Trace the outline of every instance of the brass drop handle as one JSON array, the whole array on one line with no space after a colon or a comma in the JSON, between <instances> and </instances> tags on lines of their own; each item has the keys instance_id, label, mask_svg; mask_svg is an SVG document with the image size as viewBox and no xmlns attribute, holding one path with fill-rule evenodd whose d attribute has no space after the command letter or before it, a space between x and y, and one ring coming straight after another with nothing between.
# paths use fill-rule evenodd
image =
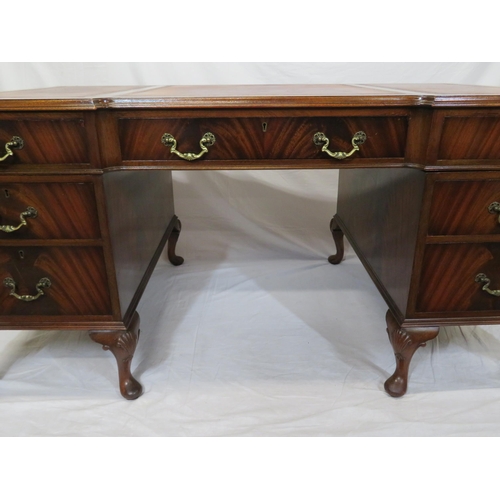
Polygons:
<instances>
[{"instance_id":1,"label":"brass drop handle","mask_svg":"<svg viewBox=\"0 0 500 500\"><path fill-rule=\"evenodd\" d=\"M44 295L43 288L49 288L51 285L51 281L45 277L40 279L36 286L37 294L35 295L20 295L16 293L16 284L14 280L10 277L4 279L3 283L5 287L12 289L9 295L19 300L26 302L30 302L36 300L43 295Z\"/></svg>"},{"instance_id":2,"label":"brass drop handle","mask_svg":"<svg viewBox=\"0 0 500 500\"><path fill-rule=\"evenodd\" d=\"M5 148L6 154L2 157L0 157L0 162L6 160L9 156L13 156L14 153L13 153L12 149L21 149L24 147L24 143L23 139L17 136L14 136L10 141L5 144Z\"/></svg>"},{"instance_id":3,"label":"brass drop handle","mask_svg":"<svg viewBox=\"0 0 500 500\"><path fill-rule=\"evenodd\" d=\"M342 160L352 155L359 150L359 146L365 142L367 138L366 134L362 131L357 131L354 135L351 141L353 148L350 152L333 152L328 149L329 144L329 140L324 133L320 132L314 133L313 141L316 146L322 146L321 151L326 153L330 156L338 160Z\"/></svg>"},{"instance_id":4,"label":"brass drop handle","mask_svg":"<svg viewBox=\"0 0 500 500\"><path fill-rule=\"evenodd\" d=\"M161 141L166 147L170 147L170 152L174 153L182 159L189 161L193 161L198 159L208 152L208 147L213 145L216 141L215 136L210 131L204 134L199 143L201 149L201 153L182 153L176 150L177 142L175 138L170 134L166 133L162 136Z\"/></svg>"},{"instance_id":5,"label":"brass drop handle","mask_svg":"<svg viewBox=\"0 0 500 500\"><path fill-rule=\"evenodd\" d=\"M38 214L37 210L32 207L27 207L25 211L20 214L20 224L16 226L10 225L0 225L0 231L7 232L5 233L10 233L18 230L22 227L27 225L26 218L36 218Z\"/></svg>"},{"instance_id":6,"label":"brass drop handle","mask_svg":"<svg viewBox=\"0 0 500 500\"><path fill-rule=\"evenodd\" d=\"M489 205L488 210L488 212L492 214L497 214L499 215L498 220L499 225L500 223L500 203L498 202L493 202Z\"/></svg>"},{"instance_id":7,"label":"brass drop handle","mask_svg":"<svg viewBox=\"0 0 500 500\"><path fill-rule=\"evenodd\" d=\"M482 289L491 295L496 296L500 296L500 290L491 290L489 287L491 281L484 273L480 273L475 276L475 281L483 285Z\"/></svg>"}]
</instances>

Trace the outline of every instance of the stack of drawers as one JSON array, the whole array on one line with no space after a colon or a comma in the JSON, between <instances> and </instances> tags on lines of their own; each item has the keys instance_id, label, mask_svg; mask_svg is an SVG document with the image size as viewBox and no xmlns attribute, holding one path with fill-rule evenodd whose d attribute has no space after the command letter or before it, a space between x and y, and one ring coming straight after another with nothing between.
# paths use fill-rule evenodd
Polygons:
<instances>
[{"instance_id":1,"label":"stack of drawers","mask_svg":"<svg viewBox=\"0 0 500 500\"><path fill-rule=\"evenodd\" d=\"M420 280L410 305L415 317L434 318L456 324L490 322L500 315L500 300L498 296L483 289L484 285L492 291L500 288L500 173L495 169L500 157L500 115L497 109L461 110L439 110L434 114L431 139L428 154L428 162L437 172L428 172L421 227L426 229L421 235L420 242L421 248L416 263Z\"/></svg>"},{"instance_id":2,"label":"stack of drawers","mask_svg":"<svg viewBox=\"0 0 500 500\"><path fill-rule=\"evenodd\" d=\"M470 317L471 313L482 316L497 316L500 312L500 299L482 289L484 282L479 275L485 275L491 282L491 288L500 288L500 227L499 214L494 208L500 200L500 173L492 172L473 173L449 173L431 174L427 177L431 200L419 290L415 310L417 315L424 314L450 318Z\"/></svg>"},{"instance_id":3,"label":"stack of drawers","mask_svg":"<svg viewBox=\"0 0 500 500\"><path fill-rule=\"evenodd\" d=\"M111 304L103 246L102 225L103 214L99 212L95 190L99 188L98 176L73 174L77 170L89 167L87 137L83 119L79 115L46 113L12 118L7 115L0 116L0 144L2 148L15 137L22 138L22 148L10 148L13 154L0 164L3 171L0 177L0 299L2 306L2 324L18 326L48 322L54 325L91 318L111 319Z\"/></svg>"}]
</instances>

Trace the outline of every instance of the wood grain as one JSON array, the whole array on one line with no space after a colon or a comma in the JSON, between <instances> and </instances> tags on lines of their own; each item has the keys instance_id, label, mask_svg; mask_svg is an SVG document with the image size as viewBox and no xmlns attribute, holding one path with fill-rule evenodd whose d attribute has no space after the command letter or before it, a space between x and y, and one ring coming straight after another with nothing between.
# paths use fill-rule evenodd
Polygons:
<instances>
[{"instance_id":1,"label":"wood grain","mask_svg":"<svg viewBox=\"0 0 500 500\"><path fill-rule=\"evenodd\" d=\"M424 188L425 174L417 170L385 169L371 169L367 170L340 170L338 201L336 220L391 308L398 317L404 317L406 312L416 246Z\"/></svg>"},{"instance_id":2,"label":"wood grain","mask_svg":"<svg viewBox=\"0 0 500 500\"><path fill-rule=\"evenodd\" d=\"M102 248L96 247L20 247L0 247L0 298L3 315L24 315L28 316L47 315L71 316L78 315L111 315L111 308ZM50 288L45 289L45 295L32 302L23 302L9 295L10 289L3 286L3 280L7 277L13 278L17 285L17 294L36 295L35 287L41 278L48 277L52 283Z\"/></svg>"},{"instance_id":3,"label":"wood grain","mask_svg":"<svg viewBox=\"0 0 500 500\"><path fill-rule=\"evenodd\" d=\"M177 141L177 149L182 152L200 152L199 141L207 131L215 135L216 141L209 151L198 163L204 160L279 159L323 159L328 157L313 141L315 132L322 132L330 139L330 151L350 151L352 147L351 141L355 133L361 130L367 134L368 138L357 153L343 162L354 162L359 158L403 158L406 144L407 122L406 117L375 117L359 116L302 118L292 117L286 118L263 115L257 118L232 118L186 119L180 120L176 118L150 119L119 119L119 131L123 160L178 160L177 156L161 143L161 138L165 132L173 135Z\"/></svg>"},{"instance_id":4,"label":"wood grain","mask_svg":"<svg viewBox=\"0 0 500 500\"><path fill-rule=\"evenodd\" d=\"M500 298L488 295L475 280L477 273L484 273L492 280L491 287L500 289L500 243L469 244L427 245L425 251L417 304L417 312L454 312L467 311L471 313L485 311L500 311Z\"/></svg>"},{"instance_id":5,"label":"wood grain","mask_svg":"<svg viewBox=\"0 0 500 500\"><path fill-rule=\"evenodd\" d=\"M27 225L12 233L7 233L0 231L0 240L35 239L100 239L99 223L93 182L28 182L3 182L4 178L0 178L0 225L17 225L20 219L18 215L29 207L34 207L38 213L37 218L26 218Z\"/></svg>"},{"instance_id":6,"label":"wood grain","mask_svg":"<svg viewBox=\"0 0 500 500\"><path fill-rule=\"evenodd\" d=\"M458 181L437 181L434 185L428 232L429 235L472 235L489 234L493 235L500 234L499 214L491 213L487 210L491 203L496 201L500 203L500 180L487 179L489 180L475 181L466 180Z\"/></svg>"},{"instance_id":7,"label":"wood grain","mask_svg":"<svg viewBox=\"0 0 500 500\"><path fill-rule=\"evenodd\" d=\"M5 164L48 164L89 163L89 152L83 118L77 117L73 119L59 119L56 113L53 119L40 120L35 118L20 120L4 120L0 113L0 147L3 152L5 143L11 140L14 135L22 138L24 142L24 148L14 150L14 156L6 160Z\"/></svg>"},{"instance_id":8,"label":"wood grain","mask_svg":"<svg viewBox=\"0 0 500 500\"><path fill-rule=\"evenodd\" d=\"M498 140L500 136L500 112L496 116L464 117L446 117L444 122L438 156L438 159L445 160L457 160L461 159L472 160L480 159L483 160L491 160L500 159L500 141Z\"/></svg>"}]
</instances>

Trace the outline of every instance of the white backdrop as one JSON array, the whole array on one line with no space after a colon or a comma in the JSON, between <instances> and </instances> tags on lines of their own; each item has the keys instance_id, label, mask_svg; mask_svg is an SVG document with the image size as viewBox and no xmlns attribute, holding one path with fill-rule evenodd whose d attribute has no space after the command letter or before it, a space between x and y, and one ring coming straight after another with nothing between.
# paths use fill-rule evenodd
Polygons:
<instances>
[{"instance_id":1,"label":"white backdrop","mask_svg":"<svg viewBox=\"0 0 500 500\"><path fill-rule=\"evenodd\" d=\"M133 368L146 392L137 402L124 401L118 393L115 360L80 332L0 332L0 381L1 435L11 435L274 436L403 435L500 435L500 329L496 327L443 328L438 339L414 355L408 395L397 401L384 394L382 384L394 368L394 358L385 330L386 305L351 250L341 266L330 266L325 259L334 249L327 225L335 212L337 171L174 172L176 211L184 225L177 251L187 262L175 269L162 259L139 306L142 333ZM1 63L0 90L67 85L135 85L271 83L462 83L500 86L500 63Z\"/></svg>"}]
</instances>

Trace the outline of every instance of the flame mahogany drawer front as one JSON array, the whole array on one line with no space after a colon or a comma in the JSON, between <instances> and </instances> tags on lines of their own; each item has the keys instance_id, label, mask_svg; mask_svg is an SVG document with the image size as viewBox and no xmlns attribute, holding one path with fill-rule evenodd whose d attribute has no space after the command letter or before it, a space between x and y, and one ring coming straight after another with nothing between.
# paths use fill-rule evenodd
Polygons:
<instances>
[{"instance_id":1,"label":"flame mahogany drawer front","mask_svg":"<svg viewBox=\"0 0 500 500\"><path fill-rule=\"evenodd\" d=\"M489 288L494 291L500 289L500 243L460 243L456 244L446 244L427 245L425 249L424 261L417 302L417 312L447 313L480 311L484 313L490 311L497 315L500 311L500 297L493 295L482 289L485 283L475 278L479 275L483 275L491 281Z\"/></svg>"},{"instance_id":2,"label":"flame mahogany drawer front","mask_svg":"<svg viewBox=\"0 0 500 500\"><path fill-rule=\"evenodd\" d=\"M461 112L451 112L443 117L443 125L439 147L437 156L438 160L500 160L500 142L498 138L500 134L500 113L497 111L483 111L474 113L473 116L468 116Z\"/></svg>"},{"instance_id":3,"label":"flame mahogany drawer front","mask_svg":"<svg viewBox=\"0 0 500 500\"><path fill-rule=\"evenodd\" d=\"M500 234L500 225L499 221L500 209L500 176L498 180L488 179L476 181L468 180L446 181L438 181L434 182L428 230L428 235L495 235Z\"/></svg>"},{"instance_id":4,"label":"flame mahogany drawer front","mask_svg":"<svg viewBox=\"0 0 500 500\"><path fill-rule=\"evenodd\" d=\"M350 152L353 148L352 139L359 130L366 134L366 141L359 145L359 149L344 161L353 162L368 158L404 159L408 124L408 116L291 117L263 117L219 118L146 118L140 119L120 118L118 122L122 159L126 161L139 160L161 161L180 160L177 154L171 152L171 147L162 144L162 137L168 132L177 142L176 149L181 152L200 152L200 141L205 133L212 133L216 142L207 147L208 151L202 158L191 164L216 160L263 160L267 159L300 160L329 159L329 155L321 150L324 143L315 144L313 139L317 132L323 133L329 140L328 149L332 152Z\"/></svg>"},{"instance_id":5,"label":"flame mahogany drawer front","mask_svg":"<svg viewBox=\"0 0 500 500\"><path fill-rule=\"evenodd\" d=\"M65 115L55 114L50 117L36 115L32 118L20 119L7 119L4 114L0 114L0 144L3 145L10 142L14 138L20 138L23 142L12 147L13 155L5 161L4 166L24 164L86 164L90 163L87 135L83 118L79 115Z\"/></svg>"},{"instance_id":6,"label":"flame mahogany drawer front","mask_svg":"<svg viewBox=\"0 0 500 500\"><path fill-rule=\"evenodd\" d=\"M0 240L25 239L95 239L100 237L99 221L98 217L93 182L30 182L28 177L26 183L20 183L0 182Z\"/></svg>"},{"instance_id":7,"label":"flame mahogany drawer front","mask_svg":"<svg viewBox=\"0 0 500 500\"><path fill-rule=\"evenodd\" d=\"M0 301L3 315L29 316L34 315L59 316L111 315L111 302L107 284L107 278L102 247L78 247L10 246L0 248L0 267L2 274L0 278ZM19 295L31 296L31 301L24 301L9 294L14 291ZM34 299L41 289L44 294ZM47 285L47 278L51 284Z\"/></svg>"}]
</instances>

